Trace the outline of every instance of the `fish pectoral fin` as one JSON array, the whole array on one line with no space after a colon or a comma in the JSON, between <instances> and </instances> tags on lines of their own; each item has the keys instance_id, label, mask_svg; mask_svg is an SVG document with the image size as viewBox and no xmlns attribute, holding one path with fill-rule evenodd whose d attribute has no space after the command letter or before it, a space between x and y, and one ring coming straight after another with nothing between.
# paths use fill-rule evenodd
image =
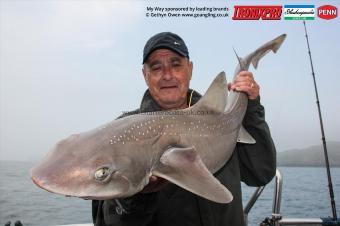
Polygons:
<instances>
[{"instance_id":1,"label":"fish pectoral fin","mask_svg":"<svg viewBox=\"0 0 340 226\"><path fill-rule=\"evenodd\" d=\"M256 142L256 141L242 125L240 128L240 129L237 140L237 142L242 143L251 144L255 144Z\"/></svg>"},{"instance_id":2,"label":"fish pectoral fin","mask_svg":"<svg viewBox=\"0 0 340 226\"><path fill-rule=\"evenodd\" d=\"M161 177L189 191L212 201L220 203L228 203L232 201L233 197L230 191L223 185L214 176L207 168L204 164L201 158L198 154L194 147L182 148L176 147L172 147L163 154L160 159L160 164L153 170L152 174L156 176Z\"/></svg>"}]
</instances>

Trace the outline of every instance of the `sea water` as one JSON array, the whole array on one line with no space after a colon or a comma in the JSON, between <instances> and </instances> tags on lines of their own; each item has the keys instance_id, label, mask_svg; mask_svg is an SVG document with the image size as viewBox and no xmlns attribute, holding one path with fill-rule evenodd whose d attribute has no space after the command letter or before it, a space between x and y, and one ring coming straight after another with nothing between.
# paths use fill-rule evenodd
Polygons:
<instances>
[{"instance_id":1,"label":"sea water","mask_svg":"<svg viewBox=\"0 0 340 226\"><path fill-rule=\"evenodd\" d=\"M6 222L11 221L13 226L14 221L20 220L24 226L45 226L78 223L88 223L92 221L91 212L91 201L61 196L53 194L41 189L34 185L29 176L29 169L35 164L27 162L0 161L0 226L3 226ZM325 168L302 167L278 167L283 176L283 190L281 204L281 214L285 217L309 217L314 218L331 216L332 213L330 203L326 170ZM249 225L258 225L267 217L271 217L274 186L274 180L268 184L257 202L249 213ZM340 210L340 168L332 168L331 170L338 214ZM244 207L255 189L242 184L243 196Z\"/></svg>"}]
</instances>

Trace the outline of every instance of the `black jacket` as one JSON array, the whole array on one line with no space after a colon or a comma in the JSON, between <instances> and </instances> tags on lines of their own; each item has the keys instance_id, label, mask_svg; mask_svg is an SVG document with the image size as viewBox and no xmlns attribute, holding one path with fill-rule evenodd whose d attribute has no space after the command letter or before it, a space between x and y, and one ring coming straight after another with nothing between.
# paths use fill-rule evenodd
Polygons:
<instances>
[{"instance_id":1,"label":"black jacket","mask_svg":"<svg viewBox=\"0 0 340 226\"><path fill-rule=\"evenodd\" d=\"M207 200L185 190L173 184L169 184L159 192L146 194L137 194L130 198L115 200L93 201L92 206L93 223L97 226L188 226L240 226L244 225L241 188L241 180L250 186L262 186L269 182L275 174L276 166L276 152L264 115L264 109L259 99L253 100L249 100L245 117L242 124L257 142L251 145L243 144L238 143L232 156L222 169L219 170L215 175L231 192L234 198L232 202L228 204L220 204ZM141 102L140 109L130 112L121 116L121 117L142 112L160 111L161 109L153 99L147 90ZM196 92L194 92L192 101L194 105L202 96Z\"/></svg>"}]
</instances>

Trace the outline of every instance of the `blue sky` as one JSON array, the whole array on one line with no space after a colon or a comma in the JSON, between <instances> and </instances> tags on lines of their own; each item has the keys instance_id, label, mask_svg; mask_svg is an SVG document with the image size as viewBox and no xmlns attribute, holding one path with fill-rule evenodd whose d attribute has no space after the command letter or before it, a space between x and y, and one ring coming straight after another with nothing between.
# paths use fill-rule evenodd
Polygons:
<instances>
[{"instance_id":1,"label":"blue sky","mask_svg":"<svg viewBox=\"0 0 340 226\"><path fill-rule=\"evenodd\" d=\"M141 72L142 50L148 38L158 32L171 31L180 35L186 41L194 67L194 72L190 86L203 94L214 77L221 71L225 71L230 81L237 63L232 47L234 47L240 56L246 55L264 43L283 33L287 33L287 39L277 54L268 54L260 63L258 70L251 69L261 87L262 102L266 109L266 116L278 151L294 148L302 148L321 143L321 137L314 91L303 25L301 21L232 21L233 5L247 5L251 1L224 1L220 0L206 1L144 1L94 0L80 1L34 0L28 1L0 0L0 159L27 160L38 160L59 140L71 134L88 130L116 118L121 112L137 108L146 87ZM340 141L339 98L337 94L340 86L339 56L340 52L340 18L325 20L318 18L307 23L327 141ZM146 16L147 7L173 7L229 7L230 18L151 18ZM274 1L277 5L306 3L318 6L328 4L340 7L339 1ZM268 4L268 1L253 0L250 4Z\"/></svg>"}]
</instances>

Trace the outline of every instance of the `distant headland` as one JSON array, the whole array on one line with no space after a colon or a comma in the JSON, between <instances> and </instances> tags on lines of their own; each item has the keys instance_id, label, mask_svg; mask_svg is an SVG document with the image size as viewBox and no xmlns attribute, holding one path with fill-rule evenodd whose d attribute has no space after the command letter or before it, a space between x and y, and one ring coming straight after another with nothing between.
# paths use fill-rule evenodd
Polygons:
<instances>
[{"instance_id":1,"label":"distant headland","mask_svg":"<svg viewBox=\"0 0 340 226\"><path fill-rule=\"evenodd\" d=\"M312 146L302 149L295 149L283 151L277 153L277 165L280 166L308 167L325 167L325 162L324 153L321 141L320 140L320 145ZM327 142L327 145L329 161L331 167L340 167L340 142L336 142L332 141L333 142Z\"/></svg>"}]
</instances>

